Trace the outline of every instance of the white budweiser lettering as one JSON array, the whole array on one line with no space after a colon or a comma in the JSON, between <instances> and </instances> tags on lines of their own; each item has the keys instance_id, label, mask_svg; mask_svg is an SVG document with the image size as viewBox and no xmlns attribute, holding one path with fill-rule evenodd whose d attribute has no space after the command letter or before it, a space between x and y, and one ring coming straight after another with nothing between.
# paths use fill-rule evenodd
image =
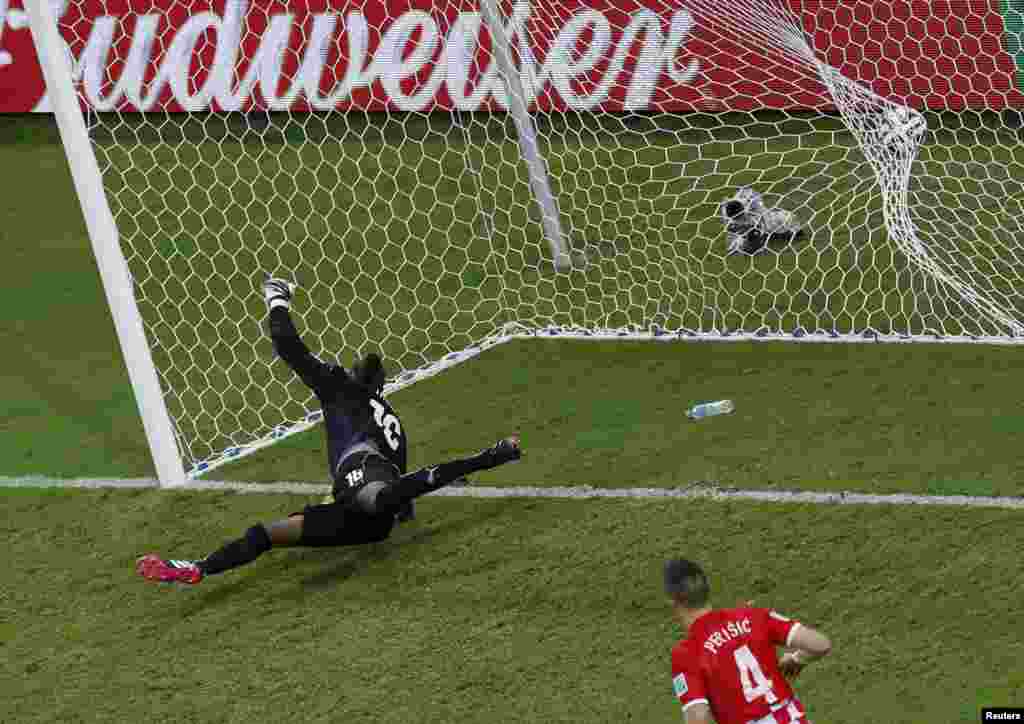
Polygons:
<instances>
[{"instance_id":1,"label":"white budweiser lettering","mask_svg":"<svg viewBox=\"0 0 1024 724\"><path fill-rule=\"evenodd\" d=\"M99 111L122 107L126 102L138 110L152 110L169 89L174 101L185 111L208 109L213 101L224 110L240 110L250 103L256 90L269 110L289 109L302 97L315 110L328 110L349 102L353 91L379 84L391 105L402 110L425 110L434 104L443 85L455 108L475 111L490 99L507 108L507 91L490 54L485 68L474 74L471 68L480 57L481 17L477 12L461 12L444 35L434 16L420 10L408 10L377 30L383 35L375 50L370 48L371 28L361 12L315 14L306 26L301 47L294 47L302 30L291 13L272 15L261 33L254 56L239 63L249 0L226 0L223 15L204 11L190 16L179 27L160 30L166 18L157 14L136 15L131 26L122 18L103 16L95 20L74 68L90 104ZM644 7L631 13L628 24L618 31L600 10L584 8L566 20L551 40L542 64L527 32L532 10L529 0L516 1L505 32L519 53L522 87L530 103L549 85L568 107L585 111L606 102L614 88L619 87L626 110L646 109L663 78L680 85L695 83L701 64L695 56L680 65L678 57L693 29L693 16L685 9L676 9L667 19ZM346 49L345 68L329 91L322 90L329 50L343 39ZM197 78L190 75L197 49L213 35L217 38L210 69ZM131 27L130 47L112 78L112 49L119 28ZM163 56L153 60L156 47L166 47ZM1 19L9 1L0 0ZM627 59L632 51L636 57L627 71ZM536 25L548 29L550 18Z\"/></svg>"},{"instance_id":2,"label":"white budweiser lettering","mask_svg":"<svg viewBox=\"0 0 1024 724\"><path fill-rule=\"evenodd\" d=\"M3 50L3 38L5 27L9 25L12 30L20 30L28 27L28 23L27 14L23 11L11 9L9 0L0 0L0 67L8 65L13 62L13 57L11 53Z\"/></svg>"}]
</instances>

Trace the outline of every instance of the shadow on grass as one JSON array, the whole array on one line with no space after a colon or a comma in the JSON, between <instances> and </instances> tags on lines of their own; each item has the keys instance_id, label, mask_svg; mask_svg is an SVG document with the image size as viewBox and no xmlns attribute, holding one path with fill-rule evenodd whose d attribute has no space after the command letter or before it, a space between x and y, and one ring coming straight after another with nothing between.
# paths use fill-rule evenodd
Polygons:
<instances>
[{"instance_id":1,"label":"shadow on grass","mask_svg":"<svg viewBox=\"0 0 1024 724\"><path fill-rule=\"evenodd\" d=\"M349 547L348 555L329 566L301 580L301 587L327 590L333 588L358 574L366 573L370 565L398 557L400 546L424 538L429 538L429 532L421 532L401 543L390 539L380 543L354 547ZM305 594L300 590L295 590L292 595L299 597Z\"/></svg>"},{"instance_id":2,"label":"shadow on grass","mask_svg":"<svg viewBox=\"0 0 1024 724\"><path fill-rule=\"evenodd\" d=\"M506 506L497 504L483 513L430 528L417 528L407 535L403 535L399 532L396 540L394 531L391 538L384 542L367 546L355 547L351 554L333 565L306 578L302 582L303 587L327 589L334 587L355 575L366 571L369 565L397 557L402 550L425 544L439 544L452 537L466 536L470 531L505 515Z\"/></svg>"},{"instance_id":3,"label":"shadow on grass","mask_svg":"<svg viewBox=\"0 0 1024 724\"><path fill-rule=\"evenodd\" d=\"M332 548L298 548L284 551L266 566L260 580L247 577L218 585L211 590L202 592L201 598L181 614L186 618L204 609L219 605L259 585L264 576L278 578L286 574L285 570L300 565L316 565L323 559L327 566L298 581L298 586L274 593L278 599L301 599L309 589L330 590L358 575L366 573L371 565L399 557L402 550L426 544L438 544L452 537L465 536L470 531L505 515L507 504L495 503L493 507L479 514L432 527L416 528L406 535L396 528L389 539L380 543Z\"/></svg>"},{"instance_id":4,"label":"shadow on grass","mask_svg":"<svg viewBox=\"0 0 1024 724\"><path fill-rule=\"evenodd\" d=\"M225 584L220 585L208 591L203 591L201 597L181 613L181 618L186 619L202 611L225 601L252 588L252 580L240 578Z\"/></svg>"}]
</instances>

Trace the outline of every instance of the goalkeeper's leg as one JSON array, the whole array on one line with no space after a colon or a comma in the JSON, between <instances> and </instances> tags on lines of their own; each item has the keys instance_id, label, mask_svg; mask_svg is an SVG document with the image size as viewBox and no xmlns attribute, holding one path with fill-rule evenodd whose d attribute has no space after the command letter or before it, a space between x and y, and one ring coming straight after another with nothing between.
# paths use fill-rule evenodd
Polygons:
<instances>
[{"instance_id":1,"label":"goalkeeper's leg","mask_svg":"<svg viewBox=\"0 0 1024 724\"><path fill-rule=\"evenodd\" d=\"M374 514L383 513L397 515L400 522L411 519L413 515L411 504L414 499L457 481L469 474L494 468L521 458L520 440L517 435L499 441L496 445L468 458L458 459L430 467L424 468L403 476L391 483L369 484L356 495L357 502L364 511Z\"/></svg>"},{"instance_id":2,"label":"goalkeeper's leg","mask_svg":"<svg viewBox=\"0 0 1024 724\"><path fill-rule=\"evenodd\" d=\"M155 555L147 555L137 560L136 571L147 580L193 584L199 583L205 576L214 575L248 564L273 548L297 546L314 547L357 545L378 542L387 538L394 524L394 515L366 515L346 509L345 503L335 503L307 506L302 512L266 525L258 524L251 527L239 538L231 541L199 561L163 559Z\"/></svg>"},{"instance_id":3,"label":"goalkeeper's leg","mask_svg":"<svg viewBox=\"0 0 1024 724\"><path fill-rule=\"evenodd\" d=\"M357 545L382 541L389 536L397 515L412 519L411 503L415 498L439 489L471 473L494 468L522 457L518 435L505 439L474 456L419 470L390 482L371 482L356 493L354 510L346 503L338 502L307 506L304 511L267 525L258 524L251 527L238 539L231 541L199 561L163 559L153 554L137 559L136 569L140 576L154 581L196 584L207 576L222 573L249 563L273 548L295 546L311 547Z\"/></svg>"},{"instance_id":4,"label":"goalkeeper's leg","mask_svg":"<svg viewBox=\"0 0 1024 724\"><path fill-rule=\"evenodd\" d=\"M193 584L199 583L204 577L223 572L250 563L274 546L294 545L301 536L302 526L302 516L296 516L265 526L261 524L252 525L240 538L230 541L200 561L167 559L151 554L139 558L136 563L136 570L139 575L151 581Z\"/></svg>"}]
</instances>

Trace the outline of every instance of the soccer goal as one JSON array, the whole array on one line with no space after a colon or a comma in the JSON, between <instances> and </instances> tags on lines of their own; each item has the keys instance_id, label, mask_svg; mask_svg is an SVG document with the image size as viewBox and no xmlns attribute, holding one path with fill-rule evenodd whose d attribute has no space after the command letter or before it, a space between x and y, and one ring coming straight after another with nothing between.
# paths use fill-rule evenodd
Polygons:
<instances>
[{"instance_id":1,"label":"soccer goal","mask_svg":"<svg viewBox=\"0 0 1024 724\"><path fill-rule=\"evenodd\" d=\"M1021 298L1024 191L1022 16L1016 3L980 0L955 5L904 0L514 0L271 0L65 0L27 3L48 87L45 107L55 111L162 484L179 484L319 422L315 400L273 360L259 287L265 273L292 277L300 284L299 329L316 353L348 364L355 355L378 348L395 370L389 392L445 369L518 337L657 340L933 341L1019 344L1024 336Z\"/></svg>"}]
</instances>

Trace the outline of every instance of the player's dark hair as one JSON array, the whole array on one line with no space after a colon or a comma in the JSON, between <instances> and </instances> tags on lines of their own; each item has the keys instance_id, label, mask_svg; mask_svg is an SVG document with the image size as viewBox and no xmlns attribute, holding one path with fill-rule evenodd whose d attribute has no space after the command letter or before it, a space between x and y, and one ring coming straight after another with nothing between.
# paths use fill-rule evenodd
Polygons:
<instances>
[{"instance_id":1,"label":"player's dark hair","mask_svg":"<svg viewBox=\"0 0 1024 724\"><path fill-rule=\"evenodd\" d=\"M710 585L706 575L699 565L691 561L683 559L671 559L665 562L664 571L664 581L666 593L681 598L689 608L698 608L707 604L710 592Z\"/></svg>"},{"instance_id":2,"label":"player's dark hair","mask_svg":"<svg viewBox=\"0 0 1024 724\"><path fill-rule=\"evenodd\" d=\"M386 375L380 355L376 353L371 352L353 366L353 377L355 381L379 394L384 385L386 379Z\"/></svg>"}]
</instances>

